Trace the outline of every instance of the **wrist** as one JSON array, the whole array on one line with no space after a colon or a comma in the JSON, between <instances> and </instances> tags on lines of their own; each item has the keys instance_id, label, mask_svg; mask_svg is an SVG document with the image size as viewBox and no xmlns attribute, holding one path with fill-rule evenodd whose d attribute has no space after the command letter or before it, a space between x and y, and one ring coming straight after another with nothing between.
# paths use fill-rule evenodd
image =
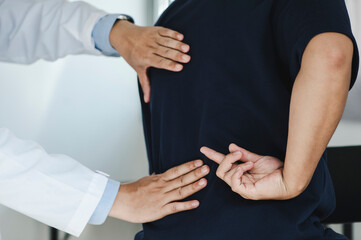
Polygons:
<instances>
[{"instance_id":1,"label":"wrist","mask_svg":"<svg viewBox=\"0 0 361 240\"><path fill-rule=\"evenodd\" d=\"M283 173L284 183L286 190L288 199L290 199L294 198L298 196L303 192L304 192L308 185L308 182L306 182L302 179L298 178L297 176L286 169L284 169Z\"/></svg>"},{"instance_id":2,"label":"wrist","mask_svg":"<svg viewBox=\"0 0 361 240\"><path fill-rule=\"evenodd\" d=\"M129 194L127 194L127 189L126 184L121 184L123 185L120 185L116 198L112 207L110 211L108 216L122 220L126 220L126 199Z\"/></svg>"},{"instance_id":3,"label":"wrist","mask_svg":"<svg viewBox=\"0 0 361 240\"><path fill-rule=\"evenodd\" d=\"M116 49L121 56L123 56L126 54L126 50L132 49L131 48L131 41L129 41L129 36L131 33L131 28L135 26L134 24L128 21L124 20L120 20L116 21L111 30L109 36L109 40L112 47Z\"/></svg>"}]
</instances>

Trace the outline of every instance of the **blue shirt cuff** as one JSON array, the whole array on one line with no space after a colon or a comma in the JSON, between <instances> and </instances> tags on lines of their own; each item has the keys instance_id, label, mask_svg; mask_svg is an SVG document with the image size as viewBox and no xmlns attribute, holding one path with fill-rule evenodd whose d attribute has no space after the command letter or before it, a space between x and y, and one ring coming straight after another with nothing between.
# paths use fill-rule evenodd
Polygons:
<instances>
[{"instance_id":1,"label":"blue shirt cuff","mask_svg":"<svg viewBox=\"0 0 361 240\"><path fill-rule=\"evenodd\" d=\"M96 24L93 29L92 33L92 37L95 43L95 48L102 52L104 55L117 57L121 56L118 53L112 46L109 39L110 32L113 26L117 19L117 17L121 14L109 14L100 19Z\"/></svg>"},{"instance_id":2,"label":"blue shirt cuff","mask_svg":"<svg viewBox=\"0 0 361 240\"><path fill-rule=\"evenodd\" d=\"M102 197L98 205L90 219L88 223L94 225L100 225L104 223L113 205L119 189L120 185L120 183L116 181L109 179Z\"/></svg>"}]
</instances>

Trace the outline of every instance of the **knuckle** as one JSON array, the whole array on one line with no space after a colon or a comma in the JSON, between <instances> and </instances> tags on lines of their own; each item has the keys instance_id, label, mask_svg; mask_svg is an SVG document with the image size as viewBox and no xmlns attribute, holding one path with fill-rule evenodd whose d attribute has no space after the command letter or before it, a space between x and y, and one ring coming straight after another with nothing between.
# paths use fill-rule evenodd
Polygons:
<instances>
[{"instance_id":1,"label":"knuckle","mask_svg":"<svg viewBox=\"0 0 361 240\"><path fill-rule=\"evenodd\" d=\"M182 60L183 56L183 54L179 53L176 54L176 59L181 60Z\"/></svg>"},{"instance_id":2,"label":"knuckle","mask_svg":"<svg viewBox=\"0 0 361 240\"><path fill-rule=\"evenodd\" d=\"M171 213L175 213L178 212L178 208L176 204L173 204L171 207Z\"/></svg>"},{"instance_id":3,"label":"knuckle","mask_svg":"<svg viewBox=\"0 0 361 240\"><path fill-rule=\"evenodd\" d=\"M176 67L176 63L172 62L173 61L168 61L168 63L167 64L169 68L174 69Z\"/></svg>"},{"instance_id":4,"label":"knuckle","mask_svg":"<svg viewBox=\"0 0 361 240\"><path fill-rule=\"evenodd\" d=\"M168 55L166 56L170 55L170 49L169 48L165 48L167 49L163 49L165 50L163 51L165 55Z\"/></svg>"},{"instance_id":5,"label":"knuckle","mask_svg":"<svg viewBox=\"0 0 361 240\"><path fill-rule=\"evenodd\" d=\"M176 38L178 34L177 32L173 31L170 30L169 33L172 37Z\"/></svg>"},{"instance_id":6,"label":"knuckle","mask_svg":"<svg viewBox=\"0 0 361 240\"><path fill-rule=\"evenodd\" d=\"M163 45L168 46L170 45L170 40L168 39L162 38L163 40L162 41Z\"/></svg>"},{"instance_id":7,"label":"knuckle","mask_svg":"<svg viewBox=\"0 0 361 240\"><path fill-rule=\"evenodd\" d=\"M181 198L183 198L183 193L182 188L179 188L177 191L178 196Z\"/></svg>"},{"instance_id":8,"label":"knuckle","mask_svg":"<svg viewBox=\"0 0 361 240\"><path fill-rule=\"evenodd\" d=\"M191 162L187 164L188 170L191 171L194 169L195 165L193 162Z\"/></svg>"},{"instance_id":9,"label":"knuckle","mask_svg":"<svg viewBox=\"0 0 361 240\"><path fill-rule=\"evenodd\" d=\"M172 32L174 32L170 30L165 28L164 30L164 34L168 36L173 36Z\"/></svg>"},{"instance_id":10,"label":"knuckle","mask_svg":"<svg viewBox=\"0 0 361 240\"><path fill-rule=\"evenodd\" d=\"M159 58L158 61L159 66L160 65L164 64L164 60L165 62L164 58Z\"/></svg>"},{"instance_id":11,"label":"knuckle","mask_svg":"<svg viewBox=\"0 0 361 240\"><path fill-rule=\"evenodd\" d=\"M176 44L176 48L180 50L182 49L183 44L179 42L179 43Z\"/></svg>"},{"instance_id":12,"label":"knuckle","mask_svg":"<svg viewBox=\"0 0 361 240\"><path fill-rule=\"evenodd\" d=\"M182 176L179 178L179 182L182 186L183 185L185 181L184 176Z\"/></svg>"},{"instance_id":13,"label":"knuckle","mask_svg":"<svg viewBox=\"0 0 361 240\"><path fill-rule=\"evenodd\" d=\"M179 174L179 170L176 166L176 168L173 168L171 172L173 175L178 175Z\"/></svg>"},{"instance_id":14,"label":"knuckle","mask_svg":"<svg viewBox=\"0 0 361 240\"><path fill-rule=\"evenodd\" d=\"M197 170L193 172L193 177L197 179L201 176L202 176L202 169L197 169Z\"/></svg>"},{"instance_id":15,"label":"knuckle","mask_svg":"<svg viewBox=\"0 0 361 240\"><path fill-rule=\"evenodd\" d=\"M158 184L163 184L165 182L162 177L158 176L155 178L155 182Z\"/></svg>"}]
</instances>

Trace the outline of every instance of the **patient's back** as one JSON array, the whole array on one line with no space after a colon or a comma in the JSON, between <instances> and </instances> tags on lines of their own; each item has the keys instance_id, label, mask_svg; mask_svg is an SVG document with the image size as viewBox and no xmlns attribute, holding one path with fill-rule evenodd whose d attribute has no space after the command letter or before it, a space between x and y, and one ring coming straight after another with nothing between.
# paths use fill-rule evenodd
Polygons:
<instances>
[{"instance_id":1,"label":"patient's back","mask_svg":"<svg viewBox=\"0 0 361 240\"><path fill-rule=\"evenodd\" d=\"M338 235L329 230L325 231L319 221L331 213L334 207L334 195L332 185L326 165L326 156L322 158L310 185L304 193L295 199L284 201L254 201L246 200L236 194L221 180L216 177L215 173L217 166L200 153L201 146L207 146L224 153L228 153L228 144L233 143L262 155L269 155L284 159L288 132L289 103L293 81L298 72L302 53L308 41L315 35L323 31L337 31L352 36L343 0L321 0L316 2L311 0L178 0L164 14L156 24L179 31L185 35L185 42L191 45L191 62L185 65L181 73L152 69L150 73L152 91L150 104L143 104L143 114L150 167L150 172L161 173L172 167L196 159L201 159L211 167L207 188L189 198L199 200L201 204L198 209L169 216L159 221L144 225L144 240L221 240L225 239L256 240L270 239L285 240L298 239L302 240L335 239ZM320 20L318 10L324 14ZM320 23L321 27L314 26L314 22ZM326 8L329 13L325 13L321 8ZM311 10L307 5L312 5Z\"/></svg>"}]
</instances>

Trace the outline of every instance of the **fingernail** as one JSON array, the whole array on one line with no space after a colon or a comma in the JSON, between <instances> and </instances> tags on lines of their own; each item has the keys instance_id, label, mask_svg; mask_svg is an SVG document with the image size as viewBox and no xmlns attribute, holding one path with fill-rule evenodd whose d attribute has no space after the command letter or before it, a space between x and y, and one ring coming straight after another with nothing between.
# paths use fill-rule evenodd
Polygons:
<instances>
[{"instance_id":1,"label":"fingernail","mask_svg":"<svg viewBox=\"0 0 361 240\"><path fill-rule=\"evenodd\" d=\"M184 45L180 48L182 48L182 50L186 52L189 51L189 46L185 45Z\"/></svg>"},{"instance_id":2,"label":"fingernail","mask_svg":"<svg viewBox=\"0 0 361 240\"><path fill-rule=\"evenodd\" d=\"M190 60L190 56L186 55L183 55L182 58L184 61L189 61Z\"/></svg>"},{"instance_id":3,"label":"fingernail","mask_svg":"<svg viewBox=\"0 0 361 240\"><path fill-rule=\"evenodd\" d=\"M203 165L203 162L199 160L200 161L196 161L195 163L195 167L199 167Z\"/></svg>"},{"instance_id":4,"label":"fingernail","mask_svg":"<svg viewBox=\"0 0 361 240\"><path fill-rule=\"evenodd\" d=\"M178 64L175 66L176 70L181 70L183 66L179 64Z\"/></svg>"},{"instance_id":5,"label":"fingernail","mask_svg":"<svg viewBox=\"0 0 361 240\"><path fill-rule=\"evenodd\" d=\"M198 207L199 206L199 202L197 201L193 202L192 203L193 208L194 207Z\"/></svg>"},{"instance_id":6,"label":"fingernail","mask_svg":"<svg viewBox=\"0 0 361 240\"><path fill-rule=\"evenodd\" d=\"M182 38L183 40L183 35L182 34L178 34L177 37L177 38L181 40Z\"/></svg>"},{"instance_id":7,"label":"fingernail","mask_svg":"<svg viewBox=\"0 0 361 240\"><path fill-rule=\"evenodd\" d=\"M198 182L199 186L204 186L206 183L206 181L207 180L203 179Z\"/></svg>"},{"instance_id":8,"label":"fingernail","mask_svg":"<svg viewBox=\"0 0 361 240\"><path fill-rule=\"evenodd\" d=\"M209 169L207 166L203 166L205 167L202 167L201 172L205 174L206 173L208 173Z\"/></svg>"}]
</instances>

